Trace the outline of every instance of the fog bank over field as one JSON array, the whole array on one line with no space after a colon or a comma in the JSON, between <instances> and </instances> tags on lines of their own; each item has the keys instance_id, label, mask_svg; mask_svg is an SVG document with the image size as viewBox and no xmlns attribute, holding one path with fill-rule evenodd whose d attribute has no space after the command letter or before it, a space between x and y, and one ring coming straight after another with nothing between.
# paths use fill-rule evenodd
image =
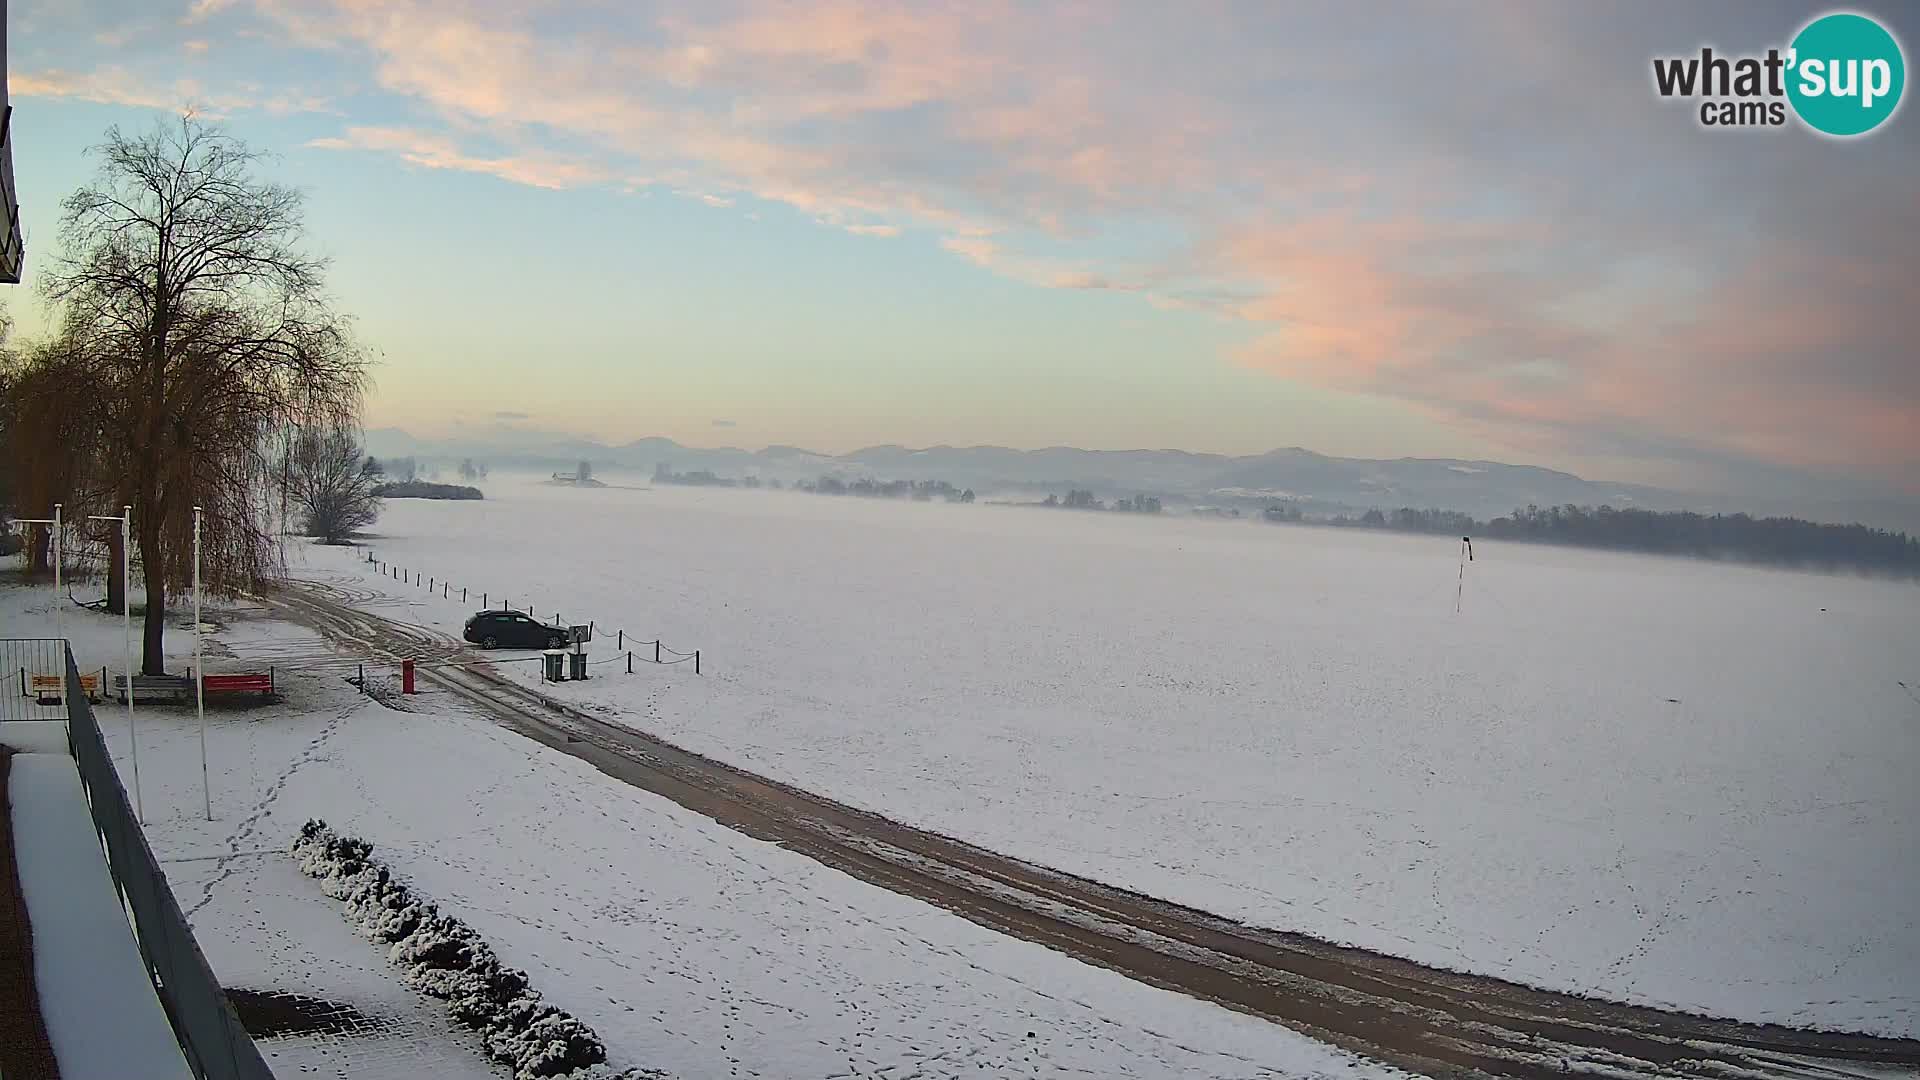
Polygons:
<instances>
[{"instance_id":1,"label":"fog bank over field","mask_svg":"<svg viewBox=\"0 0 1920 1080\"><path fill-rule=\"evenodd\" d=\"M466 459L523 471L570 471L585 459L602 475L627 472L637 484L663 466L680 473L705 471L729 480L753 477L785 484L835 475L850 479L945 481L962 488L1020 496L1083 487L1105 498L1143 494L1194 505L1284 500L1315 512L1334 513L1409 507L1454 510L1485 519L1526 507L1566 505L1791 516L1920 532L1920 500L1880 490L1869 482L1807 477L1783 471L1756 474L1745 490L1710 493L1592 480L1552 469L1490 461L1410 458L1383 460L1334 457L1295 447L1242 457L1171 450L1089 450L1069 447L1023 450L994 446L910 448L888 444L835 455L789 446L696 448L663 438L647 438L617 445L521 428L493 427L476 435L421 439L394 427L367 432L368 449L377 456L412 456L450 472Z\"/></svg>"}]
</instances>

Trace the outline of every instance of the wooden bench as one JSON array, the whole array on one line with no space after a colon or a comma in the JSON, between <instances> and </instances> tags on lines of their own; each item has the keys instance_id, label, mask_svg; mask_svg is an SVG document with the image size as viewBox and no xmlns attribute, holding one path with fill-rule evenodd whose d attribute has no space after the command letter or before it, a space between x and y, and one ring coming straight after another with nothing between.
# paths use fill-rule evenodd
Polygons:
<instances>
[{"instance_id":1,"label":"wooden bench","mask_svg":"<svg viewBox=\"0 0 1920 1080\"><path fill-rule=\"evenodd\" d=\"M204 691L207 695L271 697L277 696L272 672L266 673L242 673L208 674L203 676Z\"/></svg>"},{"instance_id":2,"label":"wooden bench","mask_svg":"<svg viewBox=\"0 0 1920 1080\"><path fill-rule=\"evenodd\" d=\"M190 702L193 696L193 680L183 676L163 675L159 676L135 675L132 681L136 704L144 702ZM126 688L124 679L116 679L114 683L114 691L120 701L125 702Z\"/></svg>"},{"instance_id":3,"label":"wooden bench","mask_svg":"<svg viewBox=\"0 0 1920 1080\"><path fill-rule=\"evenodd\" d=\"M53 705L63 703L65 699L66 681L63 675L30 675L30 693L40 705ZM89 702L99 702L100 678L97 674L80 675L80 684Z\"/></svg>"}]
</instances>

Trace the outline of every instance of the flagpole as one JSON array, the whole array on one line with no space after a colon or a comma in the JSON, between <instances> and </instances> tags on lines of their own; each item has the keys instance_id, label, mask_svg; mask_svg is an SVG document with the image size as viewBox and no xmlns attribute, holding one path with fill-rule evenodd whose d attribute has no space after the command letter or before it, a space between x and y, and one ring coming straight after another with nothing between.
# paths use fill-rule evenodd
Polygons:
<instances>
[{"instance_id":1,"label":"flagpole","mask_svg":"<svg viewBox=\"0 0 1920 1080\"><path fill-rule=\"evenodd\" d=\"M144 825L144 812L139 774L134 706L133 655L131 624L131 505L125 505L121 516L103 515L90 515L90 519L118 521L122 530L123 638L125 654L124 696L126 700L137 819Z\"/></svg>"},{"instance_id":2,"label":"flagpole","mask_svg":"<svg viewBox=\"0 0 1920 1080\"><path fill-rule=\"evenodd\" d=\"M52 546L54 553L55 611L56 637L64 639L64 593L62 589L62 564L64 560L63 552L62 527L63 504L55 503L53 525L54 532Z\"/></svg>"},{"instance_id":3,"label":"flagpole","mask_svg":"<svg viewBox=\"0 0 1920 1080\"><path fill-rule=\"evenodd\" d=\"M210 781L206 748L206 725L204 709L204 677L202 652L201 573L201 538L202 508L196 505L193 509L194 517L193 543L194 637L194 666L196 701L203 775L203 793L206 820L211 822Z\"/></svg>"}]
</instances>

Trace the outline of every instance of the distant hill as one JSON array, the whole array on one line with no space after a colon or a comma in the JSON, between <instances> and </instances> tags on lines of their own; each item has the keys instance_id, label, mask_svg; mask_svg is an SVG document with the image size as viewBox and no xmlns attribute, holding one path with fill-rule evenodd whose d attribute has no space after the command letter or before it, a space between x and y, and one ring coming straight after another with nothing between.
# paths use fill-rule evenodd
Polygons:
<instances>
[{"instance_id":1,"label":"distant hill","mask_svg":"<svg viewBox=\"0 0 1920 1080\"><path fill-rule=\"evenodd\" d=\"M1589 480L1563 471L1491 461L1411 458L1376 460L1328 456L1297 447L1241 457L1163 449L1110 451L1063 447L1023 450L994 446L912 448L883 444L836 456L791 446L770 446L755 452L734 447L694 448L658 436L611 446L564 435L509 429L476 437L424 440L392 427L367 432L368 451L378 456L410 455L451 464L469 456L494 468L554 469L590 459L597 471L622 470L650 475L662 465L679 474L705 470L718 476L794 482L832 475L890 480L940 480L982 492L1046 492L1076 488L1094 491L1103 498L1146 494L1189 505L1259 505L1280 499L1322 513L1410 507L1449 509L1488 519L1531 505L1557 505L1794 515L1813 520L1920 531L1920 502L1896 499L1828 498L1689 493L1648 486Z\"/></svg>"}]
</instances>

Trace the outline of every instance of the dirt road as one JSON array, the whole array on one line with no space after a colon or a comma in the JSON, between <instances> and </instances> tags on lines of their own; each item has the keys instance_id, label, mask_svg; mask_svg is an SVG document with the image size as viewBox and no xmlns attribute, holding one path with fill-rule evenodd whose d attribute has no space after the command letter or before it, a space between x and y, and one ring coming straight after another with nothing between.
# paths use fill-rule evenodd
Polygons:
<instances>
[{"instance_id":1,"label":"dirt road","mask_svg":"<svg viewBox=\"0 0 1920 1080\"><path fill-rule=\"evenodd\" d=\"M1543 991L1488 977L1458 974L1297 934L1246 927L1216 916L1063 874L907 826L726 765L569 706L480 668L425 667L420 678L460 697L500 724L754 837L773 841L873 884L938 905L982 925L1161 986L1263 1018L1396 1067L1433 1076L1548 1077L1575 1073L1669 1077L1920 1077L1920 1041L1812 1032L1718 1020ZM430 661L462 657L464 645L446 634L369 613L354 606L372 597L325 584L301 583L271 602L359 653Z\"/></svg>"}]
</instances>

